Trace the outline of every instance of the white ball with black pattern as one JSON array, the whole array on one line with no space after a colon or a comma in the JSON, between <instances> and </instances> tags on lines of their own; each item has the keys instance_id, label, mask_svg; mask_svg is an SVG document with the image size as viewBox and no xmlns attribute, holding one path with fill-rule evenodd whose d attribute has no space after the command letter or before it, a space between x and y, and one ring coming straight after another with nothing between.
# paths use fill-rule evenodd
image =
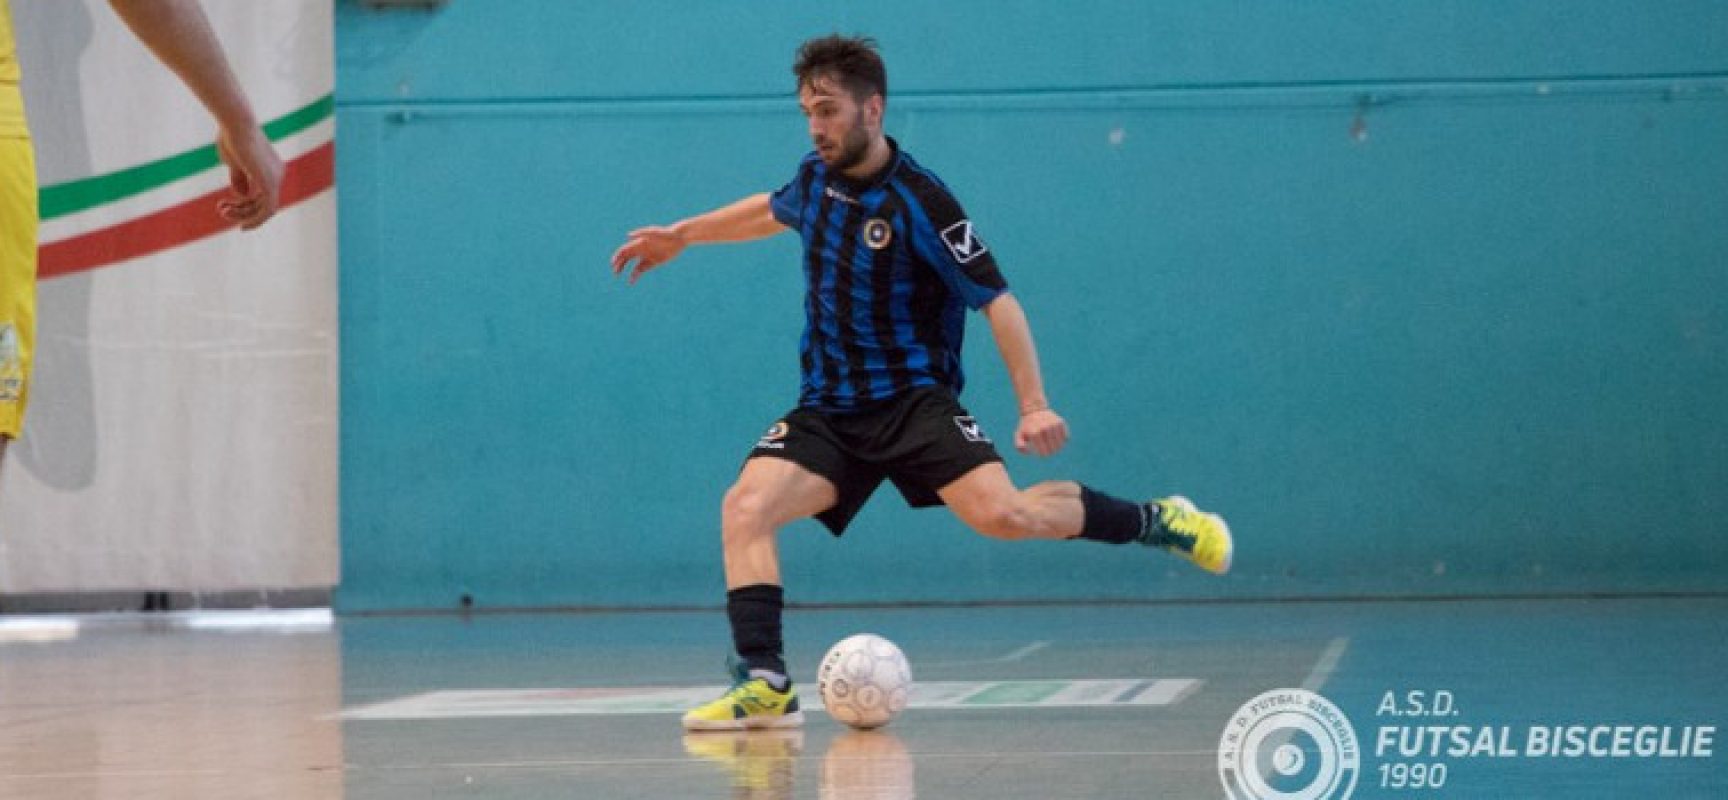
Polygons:
<instances>
[{"instance_id":1,"label":"white ball with black pattern","mask_svg":"<svg viewBox=\"0 0 1728 800\"><path fill-rule=\"evenodd\" d=\"M819 694L829 715L848 726L863 730L881 727L893 720L908 704L912 688L912 675L909 663L900 648L886 638L874 634L862 633L845 638L830 648L820 663L817 678Z\"/></svg>"}]
</instances>

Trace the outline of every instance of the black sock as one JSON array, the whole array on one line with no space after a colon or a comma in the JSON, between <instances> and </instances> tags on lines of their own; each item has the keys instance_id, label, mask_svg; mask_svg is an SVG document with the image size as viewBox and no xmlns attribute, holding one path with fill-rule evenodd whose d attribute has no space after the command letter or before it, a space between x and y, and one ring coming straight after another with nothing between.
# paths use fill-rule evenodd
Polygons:
<instances>
[{"instance_id":1,"label":"black sock","mask_svg":"<svg viewBox=\"0 0 1728 800\"><path fill-rule=\"evenodd\" d=\"M1145 505L1128 501L1096 491L1081 485L1081 494L1084 516L1079 538L1115 544L1132 542L1140 539L1144 534L1149 512Z\"/></svg>"},{"instance_id":2,"label":"black sock","mask_svg":"<svg viewBox=\"0 0 1728 800\"><path fill-rule=\"evenodd\" d=\"M783 676L788 673L783 659L782 618L784 604L782 587L769 584L756 584L731 590L727 593L727 611L736 651L749 669L767 671Z\"/></svg>"}]
</instances>

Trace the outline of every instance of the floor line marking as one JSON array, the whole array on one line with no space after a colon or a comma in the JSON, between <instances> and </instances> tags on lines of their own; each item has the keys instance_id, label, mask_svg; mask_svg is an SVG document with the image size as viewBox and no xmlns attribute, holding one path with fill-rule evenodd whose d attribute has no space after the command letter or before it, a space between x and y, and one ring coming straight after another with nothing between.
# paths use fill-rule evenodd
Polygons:
<instances>
[{"instance_id":1,"label":"floor line marking","mask_svg":"<svg viewBox=\"0 0 1728 800\"><path fill-rule=\"evenodd\" d=\"M1020 661L1050 646L1050 641L1039 640L1029 644L997 659L997 663L1010 663Z\"/></svg>"},{"instance_id":2,"label":"floor line marking","mask_svg":"<svg viewBox=\"0 0 1728 800\"><path fill-rule=\"evenodd\" d=\"M1038 640L1001 656L980 658L929 661L921 661L918 666L922 669L938 668L969 667L981 665L1011 663L1020 661L1050 646L1053 642L1045 640Z\"/></svg>"},{"instance_id":3,"label":"floor line marking","mask_svg":"<svg viewBox=\"0 0 1728 800\"><path fill-rule=\"evenodd\" d=\"M1329 679L1341 660L1350 643L1349 637L1335 637L1328 645L1300 687L1311 692L1317 692Z\"/></svg>"}]
</instances>

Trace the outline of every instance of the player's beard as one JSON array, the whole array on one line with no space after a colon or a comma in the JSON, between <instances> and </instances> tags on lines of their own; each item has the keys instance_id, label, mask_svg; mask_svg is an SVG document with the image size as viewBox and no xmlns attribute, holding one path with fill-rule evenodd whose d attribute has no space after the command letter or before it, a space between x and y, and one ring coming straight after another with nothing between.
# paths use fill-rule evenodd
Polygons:
<instances>
[{"instance_id":1,"label":"player's beard","mask_svg":"<svg viewBox=\"0 0 1728 800\"><path fill-rule=\"evenodd\" d=\"M866 129L863 110L860 108L853 125L844 136L839 144L838 151L831 157L825 155L824 160L828 167L833 170L844 172L863 162L868 155L872 137Z\"/></svg>"}]
</instances>

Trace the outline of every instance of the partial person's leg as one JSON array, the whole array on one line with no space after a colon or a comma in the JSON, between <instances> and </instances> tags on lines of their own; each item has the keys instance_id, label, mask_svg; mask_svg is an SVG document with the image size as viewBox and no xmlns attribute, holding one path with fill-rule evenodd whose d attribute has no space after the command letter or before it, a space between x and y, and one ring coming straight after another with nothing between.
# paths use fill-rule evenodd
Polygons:
<instances>
[{"instance_id":1,"label":"partial person's leg","mask_svg":"<svg viewBox=\"0 0 1728 800\"><path fill-rule=\"evenodd\" d=\"M35 279L37 271L37 197L33 156L29 139L0 135L0 465L4 462L8 440L21 435L26 404L35 330Z\"/></svg>"},{"instance_id":2,"label":"partial person's leg","mask_svg":"<svg viewBox=\"0 0 1728 800\"><path fill-rule=\"evenodd\" d=\"M1080 538L1114 544L1135 542L1168 549L1217 574L1228 571L1233 553L1233 544L1228 527L1219 516L1198 511L1187 498L1173 497L1147 503L1138 503L1118 498L1071 481L1047 481L1021 491L1015 487L1002 463L989 463L978 466L937 491L942 499L964 523L986 536L1011 540Z\"/></svg>"}]
</instances>

